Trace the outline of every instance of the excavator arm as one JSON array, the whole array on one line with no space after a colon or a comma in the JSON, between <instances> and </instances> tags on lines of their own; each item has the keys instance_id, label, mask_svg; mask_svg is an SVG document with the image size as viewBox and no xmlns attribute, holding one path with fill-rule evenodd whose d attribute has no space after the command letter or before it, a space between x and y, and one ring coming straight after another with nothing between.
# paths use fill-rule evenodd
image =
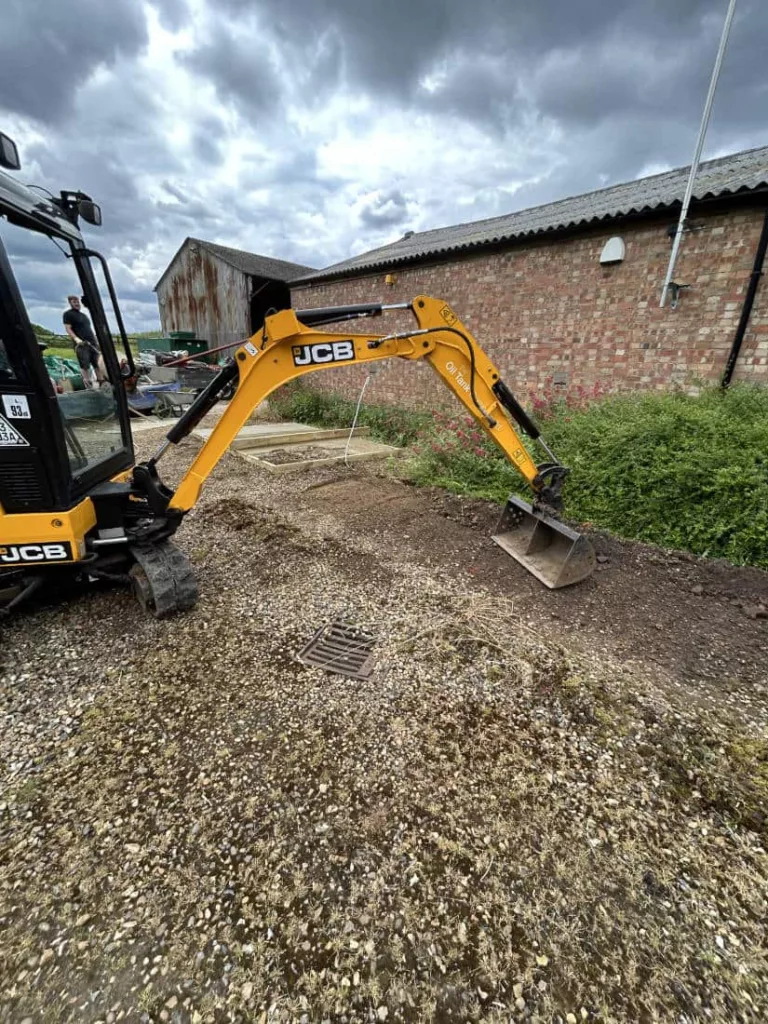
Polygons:
<instances>
[{"instance_id":1,"label":"excavator arm","mask_svg":"<svg viewBox=\"0 0 768 1024\"><path fill-rule=\"evenodd\" d=\"M266 318L263 333L255 335L236 352L235 360L239 381L235 395L171 498L169 507L185 513L195 504L206 479L254 410L270 394L289 381L307 374L341 366L356 365L394 358L426 361L490 437L495 441L537 494L548 488L547 480L527 451L509 416L513 416L532 438L540 437L538 430L502 382L497 369L446 303L421 295L408 305L413 309L418 325L413 331L387 335L327 332L315 329L298 319L303 313L287 309ZM382 307L370 307L374 312L344 313L356 307L341 307L339 311L306 311L306 319L354 317L377 314ZM182 418L168 437L172 443L179 440L192 429ZM194 404L189 411L189 421L200 422ZM549 504L556 505L556 496L549 485Z\"/></svg>"},{"instance_id":2,"label":"excavator arm","mask_svg":"<svg viewBox=\"0 0 768 1024\"><path fill-rule=\"evenodd\" d=\"M565 585L587 576L594 567L594 553L586 540L559 521L556 514L567 469L560 465L541 437L540 432L502 380L498 370L448 304L430 296L418 296L410 303L387 306L375 304L300 311L284 310L267 317L262 331L239 347L234 358L172 428L150 462L134 467L135 483L161 500L170 518L179 518L196 504L205 481L256 407L281 385L307 374L343 366L365 364L392 358L427 362L481 427L490 436L529 485L536 499L532 505L510 496L493 539L550 587ZM238 385L233 397L173 494L160 486L155 466L168 446L186 437L235 379ZM412 330L382 335L322 331L317 327L379 315L391 309L412 310L418 325ZM514 423L543 446L548 460L538 465L528 452Z\"/></svg>"}]
</instances>

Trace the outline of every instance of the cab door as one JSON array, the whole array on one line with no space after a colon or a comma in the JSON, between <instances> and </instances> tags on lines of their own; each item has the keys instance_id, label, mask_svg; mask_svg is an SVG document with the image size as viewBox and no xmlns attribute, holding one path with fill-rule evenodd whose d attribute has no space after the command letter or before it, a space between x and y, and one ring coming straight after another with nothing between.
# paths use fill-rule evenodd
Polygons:
<instances>
[{"instance_id":1,"label":"cab door","mask_svg":"<svg viewBox=\"0 0 768 1024\"><path fill-rule=\"evenodd\" d=\"M83 498L94 486L133 466L133 449L126 398L116 354L89 257L73 243L68 260L62 255L68 291L85 296L107 380L103 387L88 389L76 377L77 360L73 345L68 353L64 335L53 339L61 354L46 357L47 347L36 338L29 313L35 308L33 295L12 264L4 240L0 238L0 505L6 514L66 510ZM21 229L6 225L2 230L11 251Z\"/></svg>"}]
</instances>

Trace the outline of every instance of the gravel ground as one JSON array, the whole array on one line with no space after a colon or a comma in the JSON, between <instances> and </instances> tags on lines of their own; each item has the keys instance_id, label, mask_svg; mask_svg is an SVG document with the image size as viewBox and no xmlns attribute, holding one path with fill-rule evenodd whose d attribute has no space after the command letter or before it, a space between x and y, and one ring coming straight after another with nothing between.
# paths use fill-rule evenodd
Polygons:
<instances>
[{"instance_id":1,"label":"gravel ground","mask_svg":"<svg viewBox=\"0 0 768 1024\"><path fill-rule=\"evenodd\" d=\"M0 659L0 1021L348 1021L764 1021L768 1016L765 821L768 774L764 658L768 622L745 615L738 653L717 643L737 665L723 682L724 699L713 714L718 672L659 644L644 657L640 640L631 649L558 618L576 597L533 591L493 544L474 551L468 538L484 528L482 507L428 494L401 519L393 482L369 464L277 478L228 453L178 536L200 574L201 599L194 612L162 624L146 618L123 590L93 591L64 606L33 608L4 626ZM364 683L305 667L296 656L318 627L340 615L377 635L373 672ZM698 648L720 632L723 601L696 604ZM615 589L611 566L638 558L638 546L615 545L591 588ZM190 439L163 461L166 478L177 478L198 445ZM745 592L758 608L765 576L731 570ZM147 432L139 443L149 453L158 439ZM430 527L449 547L425 543Z\"/></svg>"}]
</instances>

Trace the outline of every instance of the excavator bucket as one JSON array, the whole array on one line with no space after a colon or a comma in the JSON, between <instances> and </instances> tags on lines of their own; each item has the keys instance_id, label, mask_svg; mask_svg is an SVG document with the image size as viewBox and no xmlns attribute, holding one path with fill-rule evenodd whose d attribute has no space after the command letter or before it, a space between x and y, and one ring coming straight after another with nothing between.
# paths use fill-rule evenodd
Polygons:
<instances>
[{"instance_id":1,"label":"excavator bucket","mask_svg":"<svg viewBox=\"0 0 768 1024\"><path fill-rule=\"evenodd\" d=\"M595 552L590 542L580 534L546 513L535 511L531 505L520 499L510 495L492 539L545 585L551 589L560 588L583 580L594 571L596 563Z\"/></svg>"}]
</instances>

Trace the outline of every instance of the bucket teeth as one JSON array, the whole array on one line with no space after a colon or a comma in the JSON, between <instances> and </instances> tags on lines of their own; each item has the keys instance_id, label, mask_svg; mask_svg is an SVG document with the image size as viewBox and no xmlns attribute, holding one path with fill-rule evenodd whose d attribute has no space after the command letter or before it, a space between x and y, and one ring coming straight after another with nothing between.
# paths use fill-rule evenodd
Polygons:
<instances>
[{"instance_id":1,"label":"bucket teeth","mask_svg":"<svg viewBox=\"0 0 768 1024\"><path fill-rule=\"evenodd\" d=\"M595 552L590 542L582 535L554 517L534 510L533 506L518 498L510 496L500 518L492 539L545 585L552 590L579 582L592 574L596 564Z\"/></svg>"}]
</instances>

